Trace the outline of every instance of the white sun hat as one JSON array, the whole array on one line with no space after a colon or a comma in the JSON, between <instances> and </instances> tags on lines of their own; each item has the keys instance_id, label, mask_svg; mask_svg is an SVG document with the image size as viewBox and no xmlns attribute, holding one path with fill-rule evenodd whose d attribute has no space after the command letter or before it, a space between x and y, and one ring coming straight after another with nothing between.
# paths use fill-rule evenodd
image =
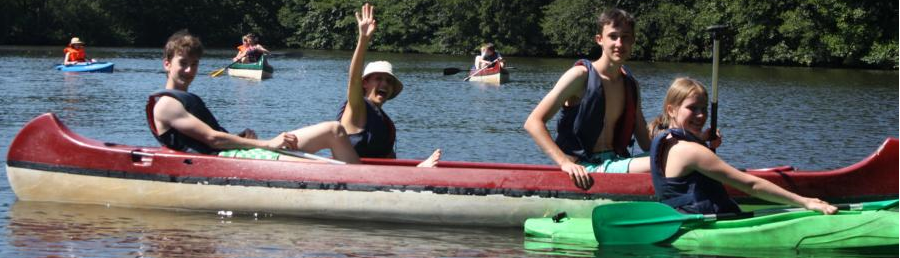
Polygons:
<instances>
[{"instance_id":1,"label":"white sun hat","mask_svg":"<svg viewBox=\"0 0 900 258\"><path fill-rule=\"evenodd\" d=\"M73 37L70 41L70 45L79 44L85 45L84 44L80 39L79 37Z\"/></svg>"},{"instance_id":2,"label":"white sun hat","mask_svg":"<svg viewBox=\"0 0 900 258\"><path fill-rule=\"evenodd\" d=\"M394 89L391 96L388 97L388 99L392 99L398 95L403 89L403 84L392 72L392 66L390 62L384 61L375 61L367 64L364 70L363 74L362 79L365 80L367 76L376 73L384 73L389 75L394 78L395 84L393 85Z\"/></svg>"}]
</instances>

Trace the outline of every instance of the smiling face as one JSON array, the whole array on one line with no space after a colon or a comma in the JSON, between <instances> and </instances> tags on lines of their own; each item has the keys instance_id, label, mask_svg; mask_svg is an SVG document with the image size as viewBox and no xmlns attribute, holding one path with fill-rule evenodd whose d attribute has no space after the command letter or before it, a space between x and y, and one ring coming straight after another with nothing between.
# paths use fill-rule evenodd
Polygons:
<instances>
[{"instance_id":1,"label":"smiling face","mask_svg":"<svg viewBox=\"0 0 900 258\"><path fill-rule=\"evenodd\" d=\"M609 58L614 64L621 64L630 57L633 46L635 42L634 32L632 27L623 23L611 23L613 22L603 25L601 33L595 36L595 41L602 47L603 57Z\"/></svg>"},{"instance_id":2,"label":"smiling face","mask_svg":"<svg viewBox=\"0 0 900 258\"><path fill-rule=\"evenodd\" d=\"M199 57L186 56L179 53L175 55L169 60L164 59L163 65L165 70L167 71L167 81L166 88L173 89L187 90L187 88L196 76L199 63Z\"/></svg>"},{"instance_id":3,"label":"smiling face","mask_svg":"<svg viewBox=\"0 0 900 258\"><path fill-rule=\"evenodd\" d=\"M393 76L385 73L374 73L367 76L363 81L363 86L366 98L374 104L380 107L383 104L388 101L391 96L395 93L398 82Z\"/></svg>"},{"instance_id":4,"label":"smiling face","mask_svg":"<svg viewBox=\"0 0 900 258\"><path fill-rule=\"evenodd\" d=\"M666 105L667 114L670 116L671 120L670 128L682 128L696 136L700 136L701 134L707 118L707 104L705 99L699 94L692 94L679 105Z\"/></svg>"}]
</instances>

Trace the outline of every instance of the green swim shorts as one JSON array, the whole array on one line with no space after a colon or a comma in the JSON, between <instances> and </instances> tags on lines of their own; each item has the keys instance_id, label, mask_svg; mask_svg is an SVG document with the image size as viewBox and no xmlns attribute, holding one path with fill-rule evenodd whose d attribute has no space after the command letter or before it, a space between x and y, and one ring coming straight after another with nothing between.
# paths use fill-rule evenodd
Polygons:
<instances>
[{"instance_id":1,"label":"green swim shorts","mask_svg":"<svg viewBox=\"0 0 900 258\"><path fill-rule=\"evenodd\" d=\"M254 148L250 149L236 149L223 151L219 152L218 156L223 157L244 158L249 159L272 160L278 160L281 154L276 152L264 149L258 148Z\"/></svg>"},{"instance_id":2,"label":"green swim shorts","mask_svg":"<svg viewBox=\"0 0 900 258\"><path fill-rule=\"evenodd\" d=\"M591 156L589 160L583 160L578 162L578 164L584 166L588 172L617 173L628 173L629 166L634 157L647 156L646 153L631 157L622 157L611 151L605 151L603 152L597 153Z\"/></svg>"}]
</instances>

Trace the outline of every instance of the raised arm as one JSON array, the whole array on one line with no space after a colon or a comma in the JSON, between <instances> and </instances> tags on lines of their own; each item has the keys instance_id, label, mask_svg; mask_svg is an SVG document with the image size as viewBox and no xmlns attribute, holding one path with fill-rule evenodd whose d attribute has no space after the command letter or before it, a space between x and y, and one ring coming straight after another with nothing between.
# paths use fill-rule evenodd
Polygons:
<instances>
[{"instance_id":1,"label":"raised arm","mask_svg":"<svg viewBox=\"0 0 900 258\"><path fill-rule=\"evenodd\" d=\"M711 178L758 198L773 202L797 206L831 215L836 212L837 208L819 199L800 196L781 187L769 181L747 173L742 172L723 161L708 148L699 144L681 141L669 151L668 163L676 163L671 165L680 166L678 162L685 162L684 168L698 171ZM674 160L672 154L677 155ZM667 163L666 170L670 168Z\"/></svg>"},{"instance_id":2,"label":"raised arm","mask_svg":"<svg viewBox=\"0 0 900 258\"><path fill-rule=\"evenodd\" d=\"M355 13L359 31L358 42L351 61L349 71L349 78L347 94L347 105L340 120L341 123L349 133L353 133L361 131L364 127L366 122L366 111L364 99L364 90L362 86L362 80L363 66L367 50L368 44L376 28L376 22L373 13L373 7L367 3L362 7L360 12Z\"/></svg>"},{"instance_id":3,"label":"raised arm","mask_svg":"<svg viewBox=\"0 0 900 258\"><path fill-rule=\"evenodd\" d=\"M587 189L590 185L590 179L584 167L575 163L560 149L552 139L546 124L559 110L568 99L573 99L583 94L587 71L583 66L575 66L568 70L559 80L550 92L544 97L527 118L524 127L535 142L548 157L561 167L562 170L569 174L578 187Z\"/></svg>"}]
</instances>

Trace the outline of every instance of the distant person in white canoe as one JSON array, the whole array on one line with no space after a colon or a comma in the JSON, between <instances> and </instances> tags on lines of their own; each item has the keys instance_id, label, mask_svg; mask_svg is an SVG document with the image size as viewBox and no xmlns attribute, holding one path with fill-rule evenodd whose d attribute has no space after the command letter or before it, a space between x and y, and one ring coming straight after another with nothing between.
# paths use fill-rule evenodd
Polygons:
<instances>
[{"instance_id":1,"label":"distant person in white canoe","mask_svg":"<svg viewBox=\"0 0 900 258\"><path fill-rule=\"evenodd\" d=\"M266 48L259 44L259 40L258 36L253 33L248 33L242 37L242 45L237 47L238 53L233 59L234 62L247 63L254 63L259 61L262 56L270 53Z\"/></svg>"},{"instance_id":2,"label":"distant person in white canoe","mask_svg":"<svg viewBox=\"0 0 900 258\"><path fill-rule=\"evenodd\" d=\"M736 213L741 211L738 205L728 196L723 183L755 197L772 202L793 205L828 214L835 214L837 208L822 200L800 196L766 180L740 171L720 159L709 147L715 148L721 141L721 137L716 137L708 148L706 143L712 133L710 129L703 130L707 118L708 102L708 93L700 82L689 78L677 78L672 84L667 92L660 115L651 124L653 139L651 144L650 153L652 179L656 197L659 201L672 207L683 213L711 214L722 213Z\"/></svg>"},{"instance_id":3,"label":"distant person in white canoe","mask_svg":"<svg viewBox=\"0 0 900 258\"><path fill-rule=\"evenodd\" d=\"M493 43L486 43L480 47L480 55L475 57L474 69L477 70L494 67L499 65L501 69L505 67L505 64L502 56L497 52Z\"/></svg>"},{"instance_id":4,"label":"distant person in white canoe","mask_svg":"<svg viewBox=\"0 0 900 258\"><path fill-rule=\"evenodd\" d=\"M91 62L96 62L96 60L87 58L85 48L84 49L85 43L81 41L79 37L73 37L70 41L69 45L64 49L65 57L63 64L66 65L72 65L80 63Z\"/></svg>"},{"instance_id":5,"label":"distant person in white canoe","mask_svg":"<svg viewBox=\"0 0 900 258\"><path fill-rule=\"evenodd\" d=\"M373 12L374 7L366 3L355 16L358 23L359 36L357 45L350 63L347 96L347 100L341 107L337 118L350 135L350 140L360 157L385 158L396 158L395 148L396 136L396 130L393 122L384 111L382 107L387 101L397 97L403 89L403 84L393 73L391 63L384 61L378 61L369 63L363 72L363 64L368 45L376 28L376 23ZM441 155L441 150L437 149L426 159L417 166L422 167L433 167L437 165Z\"/></svg>"},{"instance_id":6,"label":"distant person in white canoe","mask_svg":"<svg viewBox=\"0 0 900 258\"><path fill-rule=\"evenodd\" d=\"M238 134L229 134L217 121L200 97L187 91L196 74L203 51L201 40L184 30L174 33L165 45L163 63L167 77L165 89L151 94L146 108L149 126L154 137L167 148L179 151L240 158L279 160L296 160L297 158L283 155L278 151L285 149L314 153L322 149L329 148L336 159L349 163L360 163L358 156L351 146L344 128L337 121L325 122L288 132L284 132L273 138L266 140L259 140L253 130L247 129Z\"/></svg>"}]
</instances>

